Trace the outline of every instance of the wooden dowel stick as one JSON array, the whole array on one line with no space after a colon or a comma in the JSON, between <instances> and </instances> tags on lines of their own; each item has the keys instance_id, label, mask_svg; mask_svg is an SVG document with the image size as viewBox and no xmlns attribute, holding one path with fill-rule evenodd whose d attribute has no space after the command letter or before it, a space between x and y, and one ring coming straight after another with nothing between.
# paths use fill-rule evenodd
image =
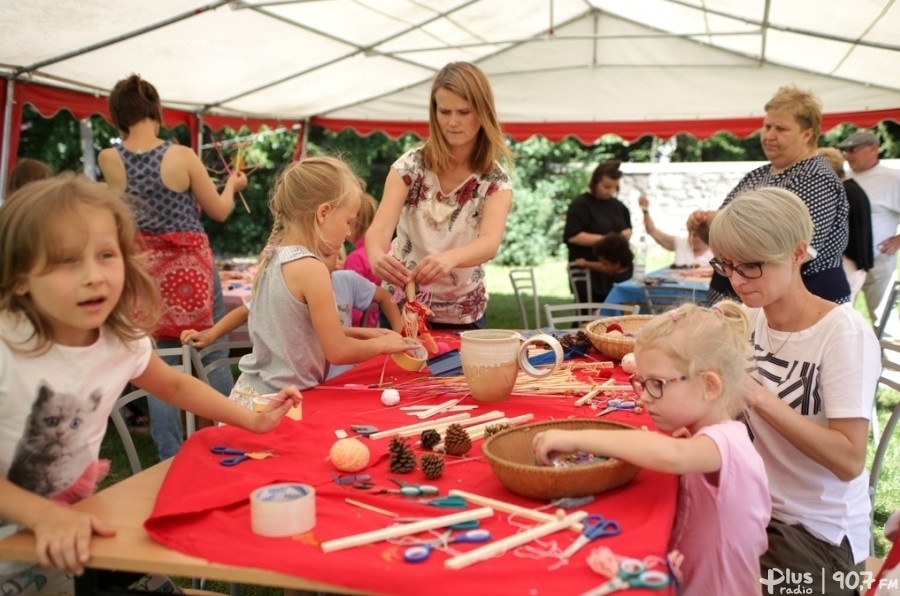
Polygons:
<instances>
[{"instance_id":1,"label":"wooden dowel stick","mask_svg":"<svg viewBox=\"0 0 900 596\"><path fill-rule=\"evenodd\" d=\"M425 429L433 429L439 432L444 432L451 424L456 423L464 427L468 427L473 423L484 421L495 421L500 418L504 417L504 412L496 410L476 417L471 417L455 422L449 422L438 424L441 420L448 420L445 418L436 420L430 423L426 421L423 426L418 426L418 428L403 430L394 434L405 437L415 436Z\"/></svg>"},{"instance_id":2,"label":"wooden dowel stick","mask_svg":"<svg viewBox=\"0 0 900 596\"><path fill-rule=\"evenodd\" d=\"M493 424L505 424L512 427L531 421L534 417L534 415L530 413L510 418L502 418L492 422L486 423L470 428L465 428L472 440L483 438L487 427Z\"/></svg>"},{"instance_id":3,"label":"wooden dowel stick","mask_svg":"<svg viewBox=\"0 0 900 596\"><path fill-rule=\"evenodd\" d=\"M398 526L394 526L337 539L321 543L322 551L326 553L398 537L405 536L433 529L442 528L459 523L480 519L492 516L494 512L489 506L476 509L469 510L435 518L431 518Z\"/></svg>"},{"instance_id":4,"label":"wooden dowel stick","mask_svg":"<svg viewBox=\"0 0 900 596\"><path fill-rule=\"evenodd\" d=\"M597 395L599 394L603 387L594 387L593 389L580 398L577 399L574 403L575 406L581 406L587 403Z\"/></svg>"},{"instance_id":5,"label":"wooden dowel stick","mask_svg":"<svg viewBox=\"0 0 900 596\"><path fill-rule=\"evenodd\" d=\"M452 489L447 493L452 496L458 496L462 497L467 501L479 506L490 507L495 510L520 516L534 521L545 522L553 521L558 519L555 515L548 513L527 508L503 501L456 489ZM570 528L580 533L583 528L581 524L577 523Z\"/></svg>"},{"instance_id":6,"label":"wooden dowel stick","mask_svg":"<svg viewBox=\"0 0 900 596\"><path fill-rule=\"evenodd\" d=\"M471 414L465 412L448 416L432 421L427 421L399 427L378 432L370 435L369 439L378 439L396 436L405 431L409 431L422 430L426 428L430 428L437 424L454 422L470 418Z\"/></svg>"},{"instance_id":7,"label":"wooden dowel stick","mask_svg":"<svg viewBox=\"0 0 900 596\"><path fill-rule=\"evenodd\" d=\"M398 518L398 514L394 512L367 504L350 498L345 498L345 502L347 503L366 510L390 517Z\"/></svg>"},{"instance_id":8,"label":"wooden dowel stick","mask_svg":"<svg viewBox=\"0 0 900 596\"><path fill-rule=\"evenodd\" d=\"M542 537L570 527L588 515L586 512L580 511L568 515L561 519L543 523L523 532L499 540L452 558L446 560L444 564L446 568L456 570L489 558Z\"/></svg>"}]
</instances>

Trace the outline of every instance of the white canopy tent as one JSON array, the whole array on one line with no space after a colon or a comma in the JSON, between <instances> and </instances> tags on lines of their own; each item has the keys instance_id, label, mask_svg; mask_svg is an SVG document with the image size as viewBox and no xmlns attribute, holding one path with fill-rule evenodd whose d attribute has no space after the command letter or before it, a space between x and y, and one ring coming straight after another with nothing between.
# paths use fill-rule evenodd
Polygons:
<instances>
[{"instance_id":1,"label":"white canopy tent","mask_svg":"<svg viewBox=\"0 0 900 596\"><path fill-rule=\"evenodd\" d=\"M477 62L490 77L504 130L519 139L540 133L554 140L571 134L589 142L608 132L630 139L650 132L665 137L684 131L704 137L721 130L747 135L759 127L764 104L778 87L790 82L815 91L824 102L826 128L845 121L865 126L900 115L900 8L891 0L485 0L123 0L0 0L0 76L8 79L0 97L4 101L3 168L14 158L22 103L30 103L45 115L67 107L77 116L105 112L105 96L117 80L135 71L156 85L165 101L168 123L187 122L196 128L198 116L209 126L311 121L333 129L352 127L364 135L379 129L395 136L405 132L427 135L427 108L431 77L448 61Z\"/></svg>"}]
</instances>

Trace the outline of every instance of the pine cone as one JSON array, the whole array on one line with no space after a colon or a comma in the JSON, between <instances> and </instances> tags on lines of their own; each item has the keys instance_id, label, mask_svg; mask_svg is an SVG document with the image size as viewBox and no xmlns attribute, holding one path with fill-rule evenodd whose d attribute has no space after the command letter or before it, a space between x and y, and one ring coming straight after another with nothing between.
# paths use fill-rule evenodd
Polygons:
<instances>
[{"instance_id":1,"label":"pine cone","mask_svg":"<svg viewBox=\"0 0 900 596\"><path fill-rule=\"evenodd\" d=\"M434 454L424 454L420 460L420 467L427 479L433 479L441 478L444 468L444 461L442 457Z\"/></svg>"},{"instance_id":2,"label":"pine cone","mask_svg":"<svg viewBox=\"0 0 900 596\"><path fill-rule=\"evenodd\" d=\"M444 439L445 451L448 455L461 456L466 454L471 449L472 443L468 433L461 425L454 423L447 428Z\"/></svg>"},{"instance_id":3,"label":"pine cone","mask_svg":"<svg viewBox=\"0 0 900 596\"><path fill-rule=\"evenodd\" d=\"M409 446L406 439L402 437L397 437L392 439L389 445L388 450L390 454L389 459L389 469L391 473L408 473L415 469L416 465L416 458L414 452Z\"/></svg>"},{"instance_id":4,"label":"pine cone","mask_svg":"<svg viewBox=\"0 0 900 596\"><path fill-rule=\"evenodd\" d=\"M432 429L427 429L422 432L420 438L421 444L423 448L427 449L431 449L441 441L441 436L436 430Z\"/></svg>"},{"instance_id":5,"label":"pine cone","mask_svg":"<svg viewBox=\"0 0 900 596\"><path fill-rule=\"evenodd\" d=\"M484 438L486 439L493 435L498 433L503 430L510 428L508 423L503 423L497 423L499 424L487 425L484 430Z\"/></svg>"}]
</instances>

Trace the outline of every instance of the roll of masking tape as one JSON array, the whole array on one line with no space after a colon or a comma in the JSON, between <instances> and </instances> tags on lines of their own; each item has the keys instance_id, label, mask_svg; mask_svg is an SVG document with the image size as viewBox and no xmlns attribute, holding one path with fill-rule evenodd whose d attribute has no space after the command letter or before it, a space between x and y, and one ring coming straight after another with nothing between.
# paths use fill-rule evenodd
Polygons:
<instances>
[{"instance_id":1,"label":"roll of masking tape","mask_svg":"<svg viewBox=\"0 0 900 596\"><path fill-rule=\"evenodd\" d=\"M251 528L255 534L268 537L285 537L301 534L314 528L316 520L315 491L312 486L295 483L282 483L264 486L252 492L250 497L251 509Z\"/></svg>"},{"instance_id":2,"label":"roll of masking tape","mask_svg":"<svg viewBox=\"0 0 900 596\"><path fill-rule=\"evenodd\" d=\"M402 368L411 372L416 372L422 369L426 363L428 354L426 349L419 341L409 338L404 338L404 342L410 347L406 351L391 354L392 359Z\"/></svg>"},{"instance_id":3,"label":"roll of masking tape","mask_svg":"<svg viewBox=\"0 0 900 596\"><path fill-rule=\"evenodd\" d=\"M563 349L559 341L553 336L546 334L537 334L525 341L520 348L518 361L521 369L527 374L533 377L544 377L549 375L564 361L564 354ZM531 364L528 358L528 347L535 343L543 343L549 345L554 354L554 364L550 367L538 368Z\"/></svg>"}]
</instances>

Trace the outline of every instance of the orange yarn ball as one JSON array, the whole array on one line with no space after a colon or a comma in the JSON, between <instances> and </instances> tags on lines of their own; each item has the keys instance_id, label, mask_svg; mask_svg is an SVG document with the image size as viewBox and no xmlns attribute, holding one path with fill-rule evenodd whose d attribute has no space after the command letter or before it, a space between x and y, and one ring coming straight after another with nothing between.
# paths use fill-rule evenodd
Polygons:
<instances>
[{"instance_id":1,"label":"orange yarn ball","mask_svg":"<svg viewBox=\"0 0 900 596\"><path fill-rule=\"evenodd\" d=\"M332 463L339 471L347 473L352 473L360 471L366 468L370 460L370 452L367 446L362 442L355 438L343 438L335 442L330 449L329 458Z\"/></svg>"}]
</instances>

